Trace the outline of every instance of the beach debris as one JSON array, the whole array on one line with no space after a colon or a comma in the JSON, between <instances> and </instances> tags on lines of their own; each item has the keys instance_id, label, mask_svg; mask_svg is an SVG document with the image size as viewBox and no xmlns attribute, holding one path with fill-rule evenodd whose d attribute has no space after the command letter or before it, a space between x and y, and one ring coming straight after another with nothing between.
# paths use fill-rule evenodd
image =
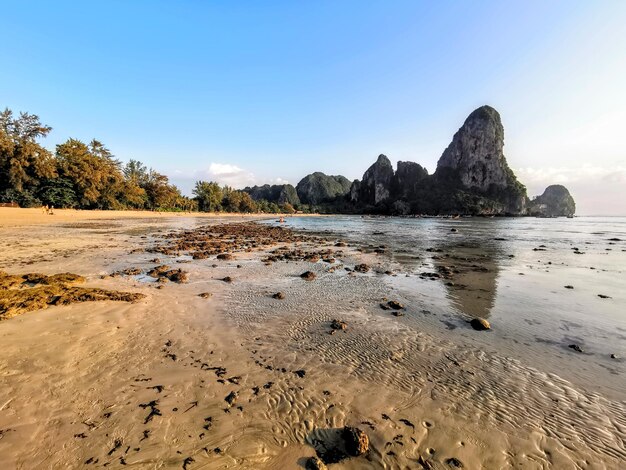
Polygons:
<instances>
[{"instance_id":1,"label":"beach debris","mask_svg":"<svg viewBox=\"0 0 626 470\"><path fill-rule=\"evenodd\" d=\"M407 426L412 428L415 429L415 425L412 422L407 419L402 418L398 420Z\"/></svg>"},{"instance_id":2,"label":"beach debris","mask_svg":"<svg viewBox=\"0 0 626 470\"><path fill-rule=\"evenodd\" d=\"M271 296L275 299L277 299L281 300L285 299L285 294L282 292L278 292L274 294Z\"/></svg>"},{"instance_id":3,"label":"beach debris","mask_svg":"<svg viewBox=\"0 0 626 470\"><path fill-rule=\"evenodd\" d=\"M44 309L50 306L67 305L78 302L113 300L118 301L135 302L145 297L144 294L104 290L97 288L78 287L73 284L86 282L84 277L70 273L62 273L49 276L37 273L31 273L20 275L10 275L0 270L0 321L4 320L29 311Z\"/></svg>"},{"instance_id":4,"label":"beach debris","mask_svg":"<svg viewBox=\"0 0 626 470\"><path fill-rule=\"evenodd\" d=\"M614 353L613 352L610 356L611 359L616 359L618 358L616 354Z\"/></svg>"},{"instance_id":5,"label":"beach debris","mask_svg":"<svg viewBox=\"0 0 626 470\"><path fill-rule=\"evenodd\" d=\"M610 299L611 297L607 295L602 294L598 294L598 297L602 299Z\"/></svg>"},{"instance_id":6,"label":"beach debris","mask_svg":"<svg viewBox=\"0 0 626 470\"><path fill-rule=\"evenodd\" d=\"M399 302L394 300L390 300L387 304L391 309L398 310L404 309L404 305Z\"/></svg>"},{"instance_id":7,"label":"beach debris","mask_svg":"<svg viewBox=\"0 0 626 470\"><path fill-rule=\"evenodd\" d=\"M310 271L306 271L300 275L301 278L305 280L310 281L316 278L316 274Z\"/></svg>"},{"instance_id":8,"label":"beach debris","mask_svg":"<svg viewBox=\"0 0 626 470\"><path fill-rule=\"evenodd\" d=\"M334 318L331 322L331 325L330 325L333 330L346 330L347 326L347 324L346 322L335 319Z\"/></svg>"},{"instance_id":9,"label":"beach debris","mask_svg":"<svg viewBox=\"0 0 626 470\"><path fill-rule=\"evenodd\" d=\"M112 447L107 454L107 455L111 456L116 450L122 446L122 440L120 439L115 439Z\"/></svg>"},{"instance_id":10,"label":"beach debris","mask_svg":"<svg viewBox=\"0 0 626 470\"><path fill-rule=\"evenodd\" d=\"M294 371L294 374L298 376L299 378L303 378L305 376L306 372L306 371L301 369L299 370Z\"/></svg>"},{"instance_id":11,"label":"beach debris","mask_svg":"<svg viewBox=\"0 0 626 470\"><path fill-rule=\"evenodd\" d=\"M450 231L450 232L455 233L459 231L455 228L451 228Z\"/></svg>"},{"instance_id":12,"label":"beach debris","mask_svg":"<svg viewBox=\"0 0 626 470\"><path fill-rule=\"evenodd\" d=\"M171 269L171 267L167 265L162 265L154 267L150 270L147 274L152 277L157 278L161 277L165 272Z\"/></svg>"},{"instance_id":13,"label":"beach debris","mask_svg":"<svg viewBox=\"0 0 626 470\"><path fill-rule=\"evenodd\" d=\"M325 470L328 468L327 467L322 460L317 457L311 457L306 461L305 468L307 470Z\"/></svg>"},{"instance_id":14,"label":"beach debris","mask_svg":"<svg viewBox=\"0 0 626 470\"><path fill-rule=\"evenodd\" d=\"M429 460L426 460L420 455L417 460L417 463L420 464L423 470L433 470L434 468L432 464L431 464Z\"/></svg>"},{"instance_id":15,"label":"beach debris","mask_svg":"<svg viewBox=\"0 0 626 470\"><path fill-rule=\"evenodd\" d=\"M347 426L342 429L342 436L344 440L347 454L354 457L357 457L366 453L369 448L369 439L366 433L358 428Z\"/></svg>"},{"instance_id":16,"label":"beach debris","mask_svg":"<svg viewBox=\"0 0 626 470\"><path fill-rule=\"evenodd\" d=\"M224 282L228 283L232 283L233 281L233 279L229 276L227 276L221 279Z\"/></svg>"},{"instance_id":17,"label":"beach debris","mask_svg":"<svg viewBox=\"0 0 626 470\"><path fill-rule=\"evenodd\" d=\"M214 295L212 293L208 292L204 292L197 295L200 297L206 299L210 298Z\"/></svg>"},{"instance_id":18,"label":"beach debris","mask_svg":"<svg viewBox=\"0 0 626 470\"><path fill-rule=\"evenodd\" d=\"M571 285L567 285L565 286L564 287L564 288L569 289L573 289L575 288Z\"/></svg>"},{"instance_id":19,"label":"beach debris","mask_svg":"<svg viewBox=\"0 0 626 470\"><path fill-rule=\"evenodd\" d=\"M576 344L571 344L567 347L577 352L582 353L585 351L578 345Z\"/></svg>"},{"instance_id":20,"label":"beach debris","mask_svg":"<svg viewBox=\"0 0 626 470\"><path fill-rule=\"evenodd\" d=\"M362 273L365 273L371 270L370 266L364 263L361 264L359 264L355 265L354 270L354 271Z\"/></svg>"},{"instance_id":21,"label":"beach debris","mask_svg":"<svg viewBox=\"0 0 626 470\"><path fill-rule=\"evenodd\" d=\"M233 404L236 400L238 398L238 394L236 391L232 391L226 396L224 400L230 405L234 405Z\"/></svg>"},{"instance_id":22,"label":"beach debris","mask_svg":"<svg viewBox=\"0 0 626 470\"><path fill-rule=\"evenodd\" d=\"M113 274L120 274L128 276L138 275L142 273L142 269L135 267L131 267L133 268L128 268Z\"/></svg>"},{"instance_id":23,"label":"beach debris","mask_svg":"<svg viewBox=\"0 0 626 470\"><path fill-rule=\"evenodd\" d=\"M188 466L192 463L196 461L195 460L193 457L188 457L186 458L185 458L182 465L182 469L184 470L188 470Z\"/></svg>"},{"instance_id":24,"label":"beach debris","mask_svg":"<svg viewBox=\"0 0 626 470\"><path fill-rule=\"evenodd\" d=\"M150 411L144 421L144 424L146 424L152 420L154 416L162 416L161 411L157 408L158 400L153 400L149 402L144 404L140 404L139 407L145 409L150 407Z\"/></svg>"},{"instance_id":25,"label":"beach debris","mask_svg":"<svg viewBox=\"0 0 626 470\"><path fill-rule=\"evenodd\" d=\"M167 282L168 280L179 283L183 283L187 282L188 278L188 274L180 269L171 269L171 267L167 265L163 265L152 268L147 274L149 276L157 279L157 282Z\"/></svg>"},{"instance_id":26,"label":"beach debris","mask_svg":"<svg viewBox=\"0 0 626 470\"><path fill-rule=\"evenodd\" d=\"M217 255L217 259L220 260L227 260L225 261L233 260L234 258L234 256L230 253L222 253Z\"/></svg>"},{"instance_id":27,"label":"beach debris","mask_svg":"<svg viewBox=\"0 0 626 470\"><path fill-rule=\"evenodd\" d=\"M178 283L186 283L188 280L188 274L180 269L175 269L177 270L171 270L164 273L164 276L168 278L170 281Z\"/></svg>"},{"instance_id":28,"label":"beach debris","mask_svg":"<svg viewBox=\"0 0 626 470\"><path fill-rule=\"evenodd\" d=\"M464 466L461 461L456 458L453 457L446 460L446 464L450 467L457 468L463 468Z\"/></svg>"},{"instance_id":29,"label":"beach debris","mask_svg":"<svg viewBox=\"0 0 626 470\"><path fill-rule=\"evenodd\" d=\"M478 317L479 318L473 318L470 322L470 324L474 330L481 331L490 330L491 328L490 324L486 319Z\"/></svg>"}]
</instances>

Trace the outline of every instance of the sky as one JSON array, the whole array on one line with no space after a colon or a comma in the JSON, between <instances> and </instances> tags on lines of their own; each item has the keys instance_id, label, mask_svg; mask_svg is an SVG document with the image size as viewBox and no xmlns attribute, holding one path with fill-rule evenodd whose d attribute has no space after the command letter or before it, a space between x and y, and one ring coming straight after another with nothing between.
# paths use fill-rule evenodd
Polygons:
<instances>
[{"instance_id":1,"label":"sky","mask_svg":"<svg viewBox=\"0 0 626 470\"><path fill-rule=\"evenodd\" d=\"M87 141L97 137L121 160L137 159L165 174L188 195L195 180L215 180L238 188L254 184L296 182L313 170L358 179L382 152L393 161L417 161L431 172L454 134L472 110L486 103L499 110L505 129L505 156L531 197L541 193L549 183L565 184L575 198L579 215L626 215L626 2L620 0L430 1L95 1L0 1L0 107L37 114L54 129L44 142L49 149L71 137Z\"/></svg>"}]
</instances>

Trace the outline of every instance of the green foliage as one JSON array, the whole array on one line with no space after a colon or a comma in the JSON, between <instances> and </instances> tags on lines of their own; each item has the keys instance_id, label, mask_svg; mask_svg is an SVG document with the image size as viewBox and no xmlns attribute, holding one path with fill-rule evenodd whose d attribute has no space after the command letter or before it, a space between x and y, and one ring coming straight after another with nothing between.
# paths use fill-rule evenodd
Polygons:
<instances>
[{"instance_id":1,"label":"green foliage","mask_svg":"<svg viewBox=\"0 0 626 470\"><path fill-rule=\"evenodd\" d=\"M297 193L301 202L307 204L318 204L330 201L347 194L350 190L351 182L342 176L330 176L320 172L316 172L306 176L300 181L296 187Z\"/></svg>"},{"instance_id":2,"label":"green foliage","mask_svg":"<svg viewBox=\"0 0 626 470\"><path fill-rule=\"evenodd\" d=\"M50 179L43 184L39 192L40 203L59 208L72 208L77 206L78 201L72 180L65 177L58 178Z\"/></svg>"},{"instance_id":3,"label":"green foliage","mask_svg":"<svg viewBox=\"0 0 626 470\"><path fill-rule=\"evenodd\" d=\"M0 196L4 199L10 198L14 201L24 205L36 204L35 194L42 179L55 177L55 165L54 160L50 152L40 145L37 140L44 137L51 131L50 127L42 124L37 116L21 112L19 117L15 118L9 109L5 109L0 115Z\"/></svg>"},{"instance_id":4,"label":"green foliage","mask_svg":"<svg viewBox=\"0 0 626 470\"><path fill-rule=\"evenodd\" d=\"M223 191L219 184L214 182L197 181L193 190L193 193L198 204L198 210L205 212L217 212L222 210Z\"/></svg>"}]
</instances>

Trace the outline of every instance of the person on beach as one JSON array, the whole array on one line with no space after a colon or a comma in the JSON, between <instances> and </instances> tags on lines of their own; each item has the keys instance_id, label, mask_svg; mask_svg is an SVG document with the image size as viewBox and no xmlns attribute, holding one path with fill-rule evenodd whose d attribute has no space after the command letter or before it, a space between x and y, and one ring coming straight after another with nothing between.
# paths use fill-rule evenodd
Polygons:
<instances>
[{"instance_id":1,"label":"person on beach","mask_svg":"<svg viewBox=\"0 0 626 470\"><path fill-rule=\"evenodd\" d=\"M48 211L49 215L54 215L53 209L54 211L54 206L52 206L54 205L50 206L49 213Z\"/></svg>"}]
</instances>

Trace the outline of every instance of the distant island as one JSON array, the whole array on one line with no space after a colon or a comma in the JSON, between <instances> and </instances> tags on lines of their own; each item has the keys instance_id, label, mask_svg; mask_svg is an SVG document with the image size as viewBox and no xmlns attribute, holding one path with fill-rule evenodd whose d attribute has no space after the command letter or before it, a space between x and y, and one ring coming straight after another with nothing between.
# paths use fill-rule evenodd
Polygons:
<instances>
[{"instance_id":1,"label":"distant island","mask_svg":"<svg viewBox=\"0 0 626 470\"><path fill-rule=\"evenodd\" d=\"M405 216L426 215L449 215L574 217L576 204L566 187L559 185L548 186L542 195L530 200L524 187L507 164L504 154L504 130L499 113L491 106L482 106L469 115L439 159L436 171L431 175L419 163L399 161L395 172L389 159L383 154L365 171L361 180L350 181L343 176L316 172L306 176L295 186L289 184L254 186L238 190L213 182L197 181L191 198L186 196L163 175L132 159L124 165L99 141L94 139L88 144L72 138L56 146L54 154L38 143L52 128L42 124L36 115L22 113L16 118L8 108L0 114L0 204L15 204L22 207L53 206L58 208L105 209L143 209L164 211L253 212L279 213L312 212L354 214L379 214Z\"/></svg>"}]
</instances>

